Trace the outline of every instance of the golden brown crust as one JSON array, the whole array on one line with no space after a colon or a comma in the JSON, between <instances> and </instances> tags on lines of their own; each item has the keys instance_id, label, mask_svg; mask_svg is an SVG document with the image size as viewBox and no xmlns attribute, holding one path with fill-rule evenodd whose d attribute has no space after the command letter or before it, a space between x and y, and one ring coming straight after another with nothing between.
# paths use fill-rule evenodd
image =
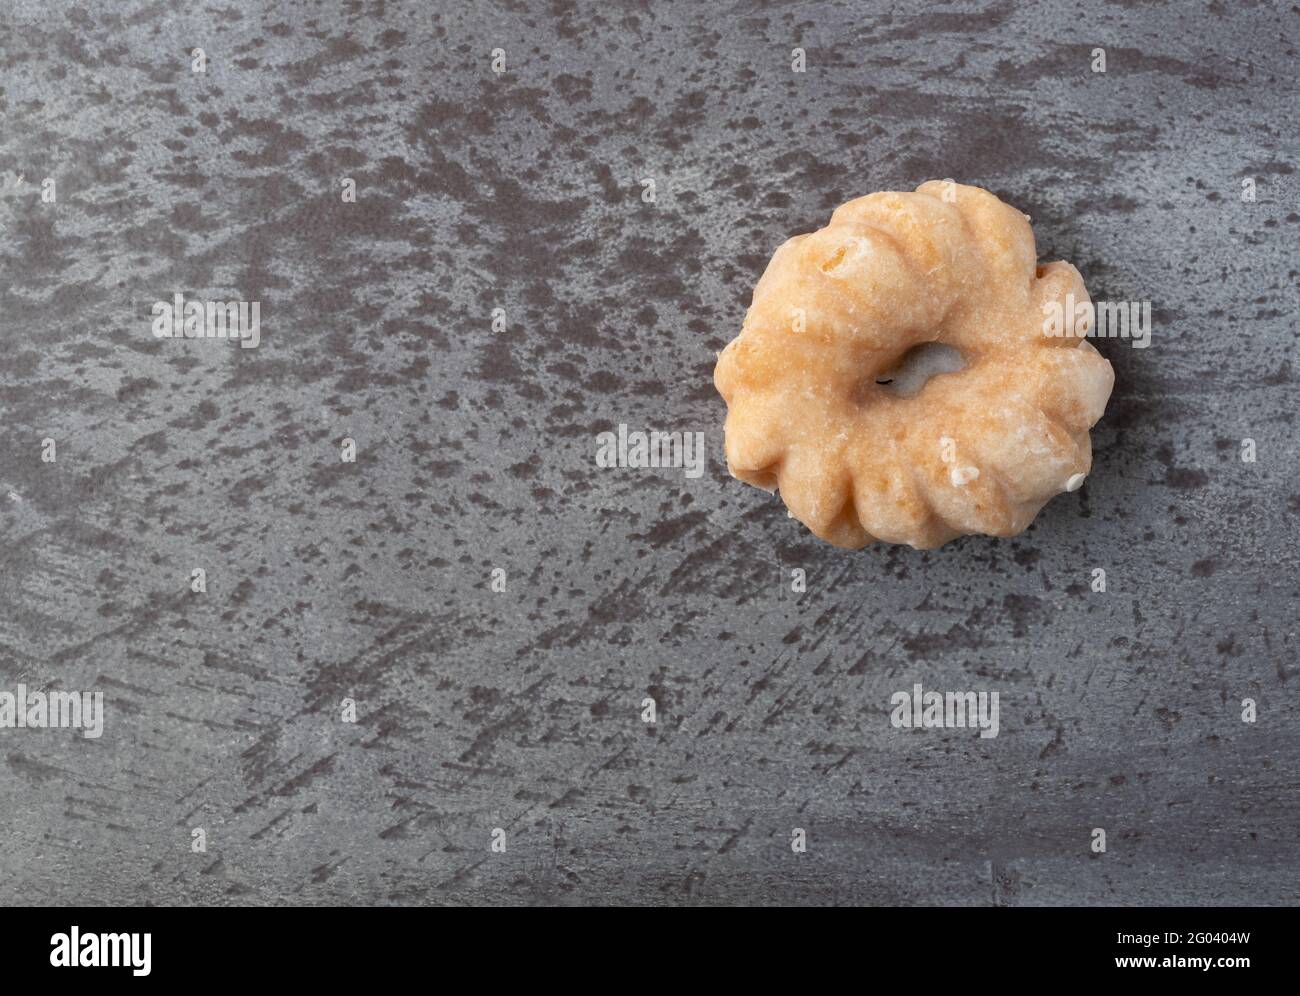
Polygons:
<instances>
[{"instance_id":1,"label":"golden brown crust","mask_svg":"<svg viewBox=\"0 0 1300 996\"><path fill-rule=\"evenodd\" d=\"M1091 467L1089 428L1100 418L1113 385L1112 368L1084 338L1052 338L1043 333L1044 301L1089 300L1078 270L1063 261L1037 268L1033 236L1026 217L981 188L931 180L912 193L877 193L848 202L835 211L827 228L789 240L777 250L757 286L740 334L719 356L714 381L727 404L726 459L734 477L780 493L791 513L820 537L842 547L860 547L875 539L929 549L967 532L1009 537L1025 529L1048 498L1078 483ZM875 383L910 348L924 342L942 342L962 352L965 369L933 376L915 396L903 397Z\"/></svg>"}]
</instances>

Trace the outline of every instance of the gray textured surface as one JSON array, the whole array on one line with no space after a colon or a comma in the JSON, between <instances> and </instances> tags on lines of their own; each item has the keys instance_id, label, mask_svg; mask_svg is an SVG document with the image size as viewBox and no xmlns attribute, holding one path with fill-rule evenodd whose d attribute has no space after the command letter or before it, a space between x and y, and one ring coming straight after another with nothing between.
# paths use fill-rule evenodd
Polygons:
<instances>
[{"instance_id":1,"label":"gray textured surface","mask_svg":"<svg viewBox=\"0 0 1300 996\"><path fill-rule=\"evenodd\" d=\"M11 903L624 903L1283 904L1300 898L1296 596L1300 503L1296 446L1298 9L1290 4L922 4L250 3L15 3L0 12L0 415L0 684L104 691L108 726L98 742L64 731L0 730L0 900ZM1054 500L1018 540L964 539L930 554L884 547L849 554L817 543L772 499L725 476L713 355L738 329L753 283L781 239L820 226L843 199L947 176L988 187L1033 216L1041 257L1079 265L1095 298L1152 300L1157 328L1149 350L1100 342L1118 377L1086 488ZM262 301L261 348L151 337L148 304L175 293ZM1002 735L891 729L888 696L913 684L999 691ZM707 474L596 469L595 434L618 424L707 433ZM645 696L661 704L655 728L638 718ZM506 854L488 852L492 827L508 829ZM1091 828L1108 830L1107 854L1089 853ZM359 724L339 721L344 696L359 701ZM1089 72L1093 46L1107 47L1108 72ZM191 568L206 568L208 593L188 591ZM807 48L808 72L790 72L792 47ZM357 439L358 462L340 463L342 437ZM207 829L208 853L191 853L191 828ZM808 853L791 853L791 828L807 829ZM192 47L207 50L207 74L190 72ZM789 592L794 567L808 571L808 593ZM341 202L341 177L357 179L357 203ZM1238 460L1243 437L1257 440L1258 462ZM1089 591L1092 568L1107 570L1108 592ZM641 202L641 178L656 178L657 203ZM1240 721L1245 697L1259 701L1259 722ZM39 200L45 176L57 178L57 203ZM57 464L39 460L44 437L57 440ZM1257 202L1240 201L1242 178L1257 179Z\"/></svg>"}]
</instances>

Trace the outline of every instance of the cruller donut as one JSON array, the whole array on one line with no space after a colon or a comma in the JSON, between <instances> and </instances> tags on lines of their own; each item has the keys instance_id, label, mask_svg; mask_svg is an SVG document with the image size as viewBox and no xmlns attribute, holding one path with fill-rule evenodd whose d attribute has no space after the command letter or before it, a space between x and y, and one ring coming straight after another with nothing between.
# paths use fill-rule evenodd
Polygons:
<instances>
[{"instance_id":1,"label":"cruller donut","mask_svg":"<svg viewBox=\"0 0 1300 996\"><path fill-rule=\"evenodd\" d=\"M1049 497L1079 488L1091 465L1090 427L1101 417L1114 383L1112 367L1086 339L1046 335L1044 303L1090 300L1078 271L1066 261L1038 266L1029 219L984 189L932 180L911 193L881 192L839 206L825 229L791 238L777 250L757 285L740 333L719 355L714 382L729 407L725 430L728 467L735 477L769 491L778 489L791 514L823 540L855 549L875 539L929 549L965 533L1011 536L1025 529ZM913 394L889 382L914 346L940 343L961 353L962 369L933 376Z\"/></svg>"}]
</instances>

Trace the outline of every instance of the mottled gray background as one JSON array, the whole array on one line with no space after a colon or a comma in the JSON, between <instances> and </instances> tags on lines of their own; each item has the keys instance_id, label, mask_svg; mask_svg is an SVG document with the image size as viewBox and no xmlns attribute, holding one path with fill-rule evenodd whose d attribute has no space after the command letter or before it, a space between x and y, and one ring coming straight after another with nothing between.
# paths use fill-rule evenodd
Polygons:
<instances>
[{"instance_id":1,"label":"mottled gray background","mask_svg":"<svg viewBox=\"0 0 1300 996\"><path fill-rule=\"evenodd\" d=\"M0 416L0 683L104 692L108 727L98 742L65 730L0 730L0 901L25 904L541 903L1290 904L1300 899L1297 372L1297 8L1289 3L199 3L6 1L0 17ZM1118 377L1085 489L1054 500L1019 539L966 538L933 553L886 547L844 553L815 541L771 498L726 476L713 355L737 332L755 279L785 236L819 227L846 198L947 176L992 189L1033 217L1042 258L1074 261L1096 298L1153 301L1156 329L1150 349L1100 342ZM173 293L262 301L262 347L153 338L148 305ZM1002 735L891 729L888 696L914 684L999 691ZM618 425L706 432L708 473L596 469L595 434ZM639 721L644 697L660 702L658 726ZM508 830L506 854L488 852L491 828ZM208 593L189 592L191 568L207 570ZM1107 854L1089 852L1092 828L1107 829ZM807 829L808 853L791 853L791 828ZM346 696L359 702L359 724L339 721ZM1090 72L1093 46L1107 48L1107 73ZM790 72L792 47L807 49L807 73ZM1241 722L1241 699L1258 700L1259 722ZM207 829L208 853L190 852L193 827ZM357 463L339 461L342 438L357 439ZM808 571L806 595L788 589L794 567ZM42 178L57 179L57 203L40 202ZM641 202L641 178L657 180L657 203ZM43 438L57 440L57 464L40 462ZM1238 459L1243 437L1257 441L1257 463ZM1107 570L1107 593L1088 589L1093 568ZM193 47L206 49L207 74L190 71ZM340 200L342 177L357 180L356 204Z\"/></svg>"}]
</instances>

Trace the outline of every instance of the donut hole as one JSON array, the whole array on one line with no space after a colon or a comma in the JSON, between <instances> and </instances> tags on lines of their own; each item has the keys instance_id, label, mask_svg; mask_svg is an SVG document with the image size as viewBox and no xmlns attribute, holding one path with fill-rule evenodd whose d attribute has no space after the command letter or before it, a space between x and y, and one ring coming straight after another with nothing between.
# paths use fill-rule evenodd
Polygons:
<instances>
[{"instance_id":1,"label":"donut hole","mask_svg":"<svg viewBox=\"0 0 1300 996\"><path fill-rule=\"evenodd\" d=\"M916 396L931 378L942 374L959 372L966 367L965 358L960 350L950 345L937 342L925 342L917 345L907 350L893 367L877 375L875 383L885 392L904 398Z\"/></svg>"}]
</instances>

